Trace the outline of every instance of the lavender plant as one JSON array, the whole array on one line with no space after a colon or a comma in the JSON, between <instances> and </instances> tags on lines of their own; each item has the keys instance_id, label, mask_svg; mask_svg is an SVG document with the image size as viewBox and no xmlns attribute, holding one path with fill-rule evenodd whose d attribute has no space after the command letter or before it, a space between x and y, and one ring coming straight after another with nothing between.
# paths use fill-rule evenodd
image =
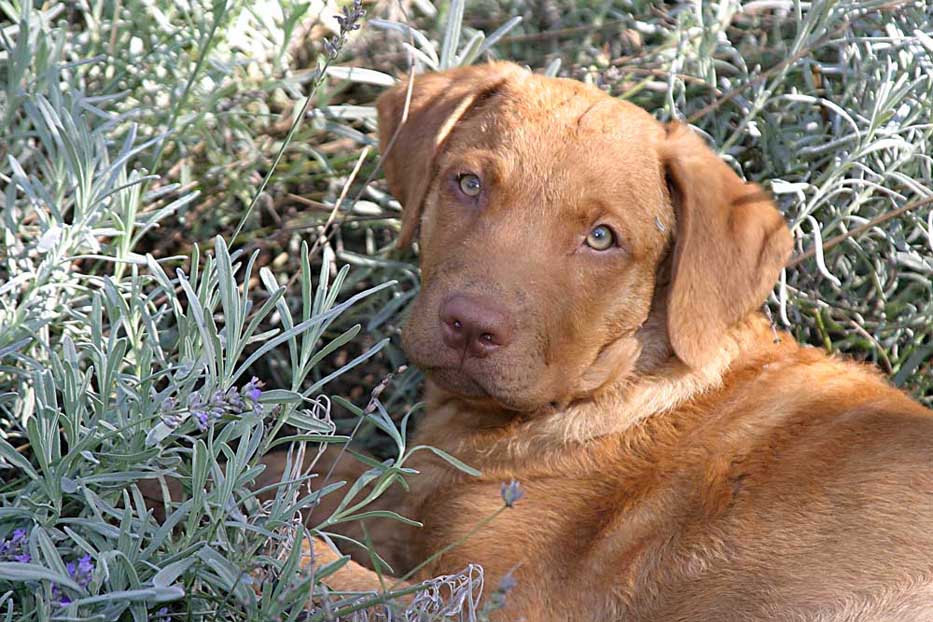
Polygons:
<instances>
[{"instance_id":1,"label":"lavender plant","mask_svg":"<svg viewBox=\"0 0 933 622\"><path fill-rule=\"evenodd\" d=\"M366 297L395 286L392 281L348 291L348 267L337 270L329 248L314 269L307 244L300 246L299 300L286 300L286 286L267 266L257 269L260 252L232 251L220 236L205 256L196 244L189 256L153 257L139 243L182 207L201 200L197 193L165 185L135 166L160 160L162 134L148 140L120 95L87 95L85 64L69 62L68 24L54 24L61 7L41 7L0 5L16 22L1 32L0 83L3 87L2 196L3 239L0 248L0 468L0 610L8 620L89 619L293 619L329 595L320 580L334 568L310 566L301 556L302 541L346 520L356 520L390 485L412 472L403 465L413 451L386 413L374 418L399 445L397 459L377 464L342 494L338 510L308 529L301 514L348 483L337 481L309 488L314 462L327 443L347 440L336 433L324 389L335 379L380 352L384 339L325 375L314 374L321 361L358 334L359 324L335 333L332 324ZM290 459L268 502L250 485L263 470L262 456L287 447ZM256 363L279 348L289 353L288 383L274 386L250 374ZM139 482L153 481L162 492L160 520ZM168 481L182 482L182 499L168 495ZM214 4L211 25L222 22L226 6ZM361 13L358 6L344 24L350 32ZM215 34L207 34L200 49L206 54ZM278 578L259 583L255 576Z\"/></svg>"}]
</instances>

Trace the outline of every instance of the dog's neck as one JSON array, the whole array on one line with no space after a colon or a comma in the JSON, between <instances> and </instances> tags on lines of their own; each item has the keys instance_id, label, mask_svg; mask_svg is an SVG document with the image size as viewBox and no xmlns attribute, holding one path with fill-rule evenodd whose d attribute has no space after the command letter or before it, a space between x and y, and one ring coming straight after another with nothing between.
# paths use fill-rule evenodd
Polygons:
<instances>
[{"instance_id":1,"label":"dog's neck","mask_svg":"<svg viewBox=\"0 0 933 622\"><path fill-rule=\"evenodd\" d=\"M719 351L703 369L691 369L673 355L668 344L662 313L652 314L636 336L643 343L642 352L634 371L614 380L588 399L581 399L559 409L549 408L537 412L517 414L495 406L481 406L461 400L429 383L426 394L427 414L419 432L419 442L435 445L457 454L470 456L504 466L511 461L528 456L541 456L549 451L565 452L570 446L608 435L620 434L652 416L670 411L721 386L724 374L742 359L774 346L774 331L761 313L755 312L722 336Z\"/></svg>"}]
</instances>

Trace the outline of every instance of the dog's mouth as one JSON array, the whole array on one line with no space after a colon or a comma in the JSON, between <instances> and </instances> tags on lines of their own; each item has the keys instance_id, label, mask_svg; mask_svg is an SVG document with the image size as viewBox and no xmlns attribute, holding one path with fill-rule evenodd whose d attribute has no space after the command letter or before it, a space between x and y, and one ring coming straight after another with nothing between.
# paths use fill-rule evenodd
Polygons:
<instances>
[{"instance_id":1,"label":"dog's mouth","mask_svg":"<svg viewBox=\"0 0 933 622\"><path fill-rule=\"evenodd\" d=\"M488 388L479 380L461 368L432 367L423 370L430 381L436 386L446 392L452 397L483 408L498 408L514 413L523 413L532 412L547 404L535 401L530 401L514 391L505 392L496 390L492 387Z\"/></svg>"},{"instance_id":2,"label":"dog's mouth","mask_svg":"<svg viewBox=\"0 0 933 622\"><path fill-rule=\"evenodd\" d=\"M429 379L441 388L460 397L471 399L481 399L490 397L490 393L475 379L461 368L460 369L437 367L424 369Z\"/></svg>"}]
</instances>

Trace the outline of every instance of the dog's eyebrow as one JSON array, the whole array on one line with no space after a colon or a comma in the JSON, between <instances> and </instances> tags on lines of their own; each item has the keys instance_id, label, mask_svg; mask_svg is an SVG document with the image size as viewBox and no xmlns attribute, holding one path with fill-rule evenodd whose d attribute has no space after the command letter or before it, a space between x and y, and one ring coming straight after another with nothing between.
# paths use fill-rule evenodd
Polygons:
<instances>
[{"instance_id":1,"label":"dog's eyebrow","mask_svg":"<svg viewBox=\"0 0 933 622\"><path fill-rule=\"evenodd\" d=\"M433 182L439 171L437 155L445 149L447 142L457 125L470 117L481 105L500 93L509 78L505 78L496 82L478 93L471 98L465 98L445 121L435 138L435 150L431 163L429 184Z\"/></svg>"},{"instance_id":2,"label":"dog's eyebrow","mask_svg":"<svg viewBox=\"0 0 933 622\"><path fill-rule=\"evenodd\" d=\"M474 98L470 108L466 111L465 115L467 115L477 108L482 105L495 96L499 94L506 82L506 78L495 83L482 91Z\"/></svg>"},{"instance_id":3,"label":"dog's eyebrow","mask_svg":"<svg viewBox=\"0 0 933 622\"><path fill-rule=\"evenodd\" d=\"M450 115L440 129L435 140L436 147L442 147L444 143L456 126L466 120L481 106L492 98L499 94L508 79L503 79L482 90L471 98L466 98L458 105L456 110Z\"/></svg>"}]
</instances>

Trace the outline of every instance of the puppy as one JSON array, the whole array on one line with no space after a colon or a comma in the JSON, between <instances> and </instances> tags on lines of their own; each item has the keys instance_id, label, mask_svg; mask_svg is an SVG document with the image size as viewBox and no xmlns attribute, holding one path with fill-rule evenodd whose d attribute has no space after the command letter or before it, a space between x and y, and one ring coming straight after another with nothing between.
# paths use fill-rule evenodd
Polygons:
<instances>
[{"instance_id":1,"label":"puppy","mask_svg":"<svg viewBox=\"0 0 933 622\"><path fill-rule=\"evenodd\" d=\"M419 236L422 286L403 331L403 348L427 376L426 415L414 442L438 447L482 471L481 477L467 476L438 459L422 459L410 492L391 501L395 510L424 524L422 528L373 524L378 549L399 573L466 535L501 505L500 483L518 479L526 493L521 502L419 572L424 577L457 571L470 562L482 563L491 586L511 571L516 583L496 620L549 621L933 620L933 416L866 366L834 358L774 331L759 310L791 252L792 238L780 214L760 187L744 182L685 126L660 124L645 111L574 81L537 76L512 64L496 63L415 77L387 92L378 100L380 137L388 186L405 207L399 244Z\"/></svg>"}]
</instances>

